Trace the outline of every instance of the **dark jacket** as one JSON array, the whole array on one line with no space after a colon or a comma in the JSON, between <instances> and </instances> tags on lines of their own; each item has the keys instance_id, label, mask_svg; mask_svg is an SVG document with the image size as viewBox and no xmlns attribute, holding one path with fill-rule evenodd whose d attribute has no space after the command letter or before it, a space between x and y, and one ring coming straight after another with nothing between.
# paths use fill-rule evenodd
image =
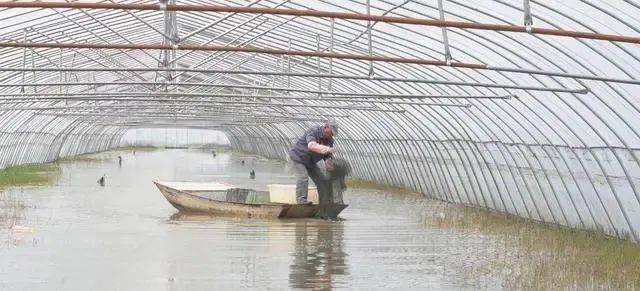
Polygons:
<instances>
[{"instance_id":1,"label":"dark jacket","mask_svg":"<svg viewBox=\"0 0 640 291\"><path fill-rule=\"evenodd\" d=\"M314 166L318 162L322 159L326 159L331 157L331 154L324 155L309 151L308 144L313 141L323 145L333 147L334 142L333 138L324 138L323 130L324 126L318 126L308 129L303 136L299 138L290 150L289 153L292 161L304 164L305 166L310 167Z\"/></svg>"}]
</instances>

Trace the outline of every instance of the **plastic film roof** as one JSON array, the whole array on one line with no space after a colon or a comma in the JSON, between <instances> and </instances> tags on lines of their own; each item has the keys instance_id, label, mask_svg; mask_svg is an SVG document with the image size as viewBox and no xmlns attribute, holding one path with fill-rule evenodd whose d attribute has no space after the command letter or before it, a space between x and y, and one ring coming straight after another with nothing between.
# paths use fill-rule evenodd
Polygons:
<instances>
[{"instance_id":1,"label":"plastic film roof","mask_svg":"<svg viewBox=\"0 0 640 291\"><path fill-rule=\"evenodd\" d=\"M112 146L127 129L141 127L181 127L218 129L226 132L235 147L277 157L286 157L286 148L304 129L333 117L343 126L338 140L345 157L361 161L357 176L407 187L443 200L477 205L534 219L581 228L602 229L614 235L640 238L640 202L638 149L640 145L640 17L640 1L465 1L461 0L385 1L257 1L114 1L42 2L18 9L3 1L0 8L0 37L0 125L6 150L17 146L16 138L24 138L47 153L36 160ZM99 9L71 7L78 3L103 5ZM93 140L82 146L70 143L68 137L79 142ZM196 11L203 7L219 7L219 11ZM60 148L54 153L45 149L53 143ZM20 163L4 159L3 164Z\"/></svg>"}]
</instances>

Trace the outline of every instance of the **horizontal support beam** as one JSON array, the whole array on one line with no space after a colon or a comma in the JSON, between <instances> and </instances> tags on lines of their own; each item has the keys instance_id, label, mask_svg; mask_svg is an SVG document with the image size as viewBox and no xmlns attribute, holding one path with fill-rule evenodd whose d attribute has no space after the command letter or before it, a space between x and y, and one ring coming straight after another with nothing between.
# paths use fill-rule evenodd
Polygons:
<instances>
[{"instance_id":1,"label":"horizontal support beam","mask_svg":"<svg viewBox=\"0 0 640 291\"><path fill-rule=\"evenodd\" d=\"M125 68L121 67L101 68L20 68L0 67L0 72L4 71L11 72L61 72L168 72L210 73L215 74L221 74L220 70L189 68ZM519 68L488 66L484 68L473 68L480 70L486 70L502 72L521 73L535 75L540 75L566 78L590 80L617 83L640 85L640 80L632 79L614 78L603 76L576 74L563 72L538 70ZM237 85L238 88L245 87L257 87L255 86L249 86ZM297 89L289 88L292 92Z\"/></svg>"},{"instance_id":2,"label":"horizontal support beam","mask_svg":"<svg viewBox=\"0 0 640 291\"><path fill-rule=\"evenodd\" d=\"M23 103L36 102L67 101L78 101L80 97L95 100L95 98L109 98L109 101L120 101L120 98L138 98L143 97L143 99L136 99L141 101L156 100L157 97L191 98L189 100L209 101L216 102L209 98L222 98L257 99L295 100L313 101L316 102L341 102L360 103L383 104L415 105L422 106L463 107L468 108L473 105L466 103L462 104L442 103L434 103L403 101L394 101L375 99L370 99L367 97L359 97L355 98L345 97L329 97L307 96L273 95L257 95L235 94L201 94L179 93L161 93L157 94L151 93L114 93L108 94L79 94L74 97L69 96L59 97L15 97L4 99L12 101L22 101ZM179 102L186 99L168 99L172 102ZM13 102L4 102L0 101L0 105L9 104Z\"/></svg>"},{"instance_id":3,"label":"horizontal support beam","mask_svg":"<svg viewBox=\"0 0 640 291\"><path fill-rule=\"evenodd\" d=\"M309 74L305 73L260 72L250 71L227 71L227 74L267 75L278 75L299 77L362 80L389 82L402 82L424 84L433 84L492 88L537 91L543 91L578 94L588 94L589 88L583 88L575 89L569 88L547 87L525 86L506 84L500 84L471 82L453 81L426 79L409 79L386 77L376 77L352 75ZM185 87L189 86L208 87L209 83L174 82L169 84L160 82L63 82L52 82L50 83L20 83L0 84L0 88L5 87L40 87L79 86L127 86L156 84L161 85L181 86ZM213 84L213 86L218 86L218 84Z\"/></svg>"},{"instance_id":4,"label":"horizontal support beam","mask_svg":"<svg viewBox=\"0 0 640 291\"><path fill-rule=\"evenodd\" d=\"M192 116L216 118L231 117L238 119L245 119L257 121L289 120L298 121L304 121L325 122L327 118L320 118L322 114L316 114L315 118L296 116L262 114L251 114L247 112L235 111L188 111L172 112L162 111L156 106L128 107L130 106L103 106L95 105L93 106L88 106L64 108L60 107L43 107L34 109L33 111L64 111L65 113L58 112L62 114L68 113L72 114L91 113L95 112L103 114L108 114L113 112L122 113L127 113L131 112L133 116L139 114L152 113L156 115L162 115L172 118L178 116ZM139 109L135 111L119 110L122 109L135 109ZM87 110L92 110L94 109L100 109L100 111L84 111ZM152 111L139 111L145 109L147 110L152 109Z\"/></svg>"},{"instance_id":5,"label":"horizontal support beam","mask_svg":"<svg viewBox=\"0 0 640 291\"><path fill-rule=\"evenodd\" d=\"M103 92L84 92L82 93L41 93L43 94L31 93L0 94L0 99L20 100L24 99L29 100L46 98L54 96L67 97L61 99L73 99L73 97L86 97L133 96L154 96L177 97L217 97L221 95L228 96L245 96L247 95L229 94L205 93L190 93L154 92L119 92L115 93ZM406 94L378 94L339 92L326 91L321 95L322 99L329 100L353 99L357 100L362 99L451 99L506 99L517 98L517 96L508 95L496 96L485 96L479 95L475 96L467 95L426 95L420 94L416 95ZM323 91L307 90L299 90L301 91L292 90L292 91L308 93L323 92ZM319 96L299 96L299 98L316 98ZM347 97L349 96L359 96L357 97ZM266 89L270 87L261 87ZM275 96L282 96L280 95L272 95Z\"/></svg>"},{"instance_id":6,"label":"horizontal support beam","mask_svg":"<svg viewBox=\"0 0 640 291\"><path fill-rule=\"evenodd\" d=\"M127 101L150 102L159 102L169 104L180 104L189 103L198 106L210 106L213 104L226 104L223 106L238 107L296 107L309 108L332 109L339 109L361 111L374 111L385 112L404 113L406 110L396 109L386 109L374 107L359 107L347 105L305 104L283 103L252 102L242 101L199 100L183 100L160 98L136 98L125 97L121 98L76 98L76 100L89 101ZM0 111L31 110L37 110L37 107L1 107ZM74 106L66 106L64 108L70 109Z\"/></svg>"},{"instance_id":7,"label":"horizontal support beam","mask_svg":"<svg viewBox=\"0 0 640 291\"><path fill-rule=\"evenodd\" d=\"M288 50L242 46L193 45L182 45L176 44L172 45L156 44L100 44L78 43L42 43L15 41L0 41L0 47L25 48L50 48L73 49L106 49L129 50L174 50L197 51L232 52L254 53L295 56L314 57L371 61L377 62L398 63L443 66L470 68L480 69L486 68L486 64L479 64L455 62L449 63L444 61L409 58L392 57L352 54L336 53L317 51L310 51Z\"/></svg>"},{"instance_id":8,"label":"horizontal support beam","mask_svg":"<svg viewBox=\"0 0 640 291\"><path fill-rule=\"evenodd\" d=\"M36 113L36 115L41 115L61 117L99 117L112 118L117 117L120 122L124 118L125 122L127 118L133 118L137 119L142 118L147 118L151 121L160 119L165 120L188 121L199 121L222 122L237 122L247 124L263 125L265 123L278 123L302 121L319 122L325 122L321 119L306 119L302 120L296 119L283 119L275 120L277 119L255 121L254 119L246 119L228 118L216 116L192 115L172 115L151 113L149 114L138 113L134 114L126 113L127 114L115 113L91 112L65 113L50 113Z\"/></svg>"},{"instance_id":9,"label":"horizontal support beam","mask_svg":"<svg viewBox=\"0 0 640 291\"><path fill-rule=\"evenodd\" d=\"M155 4L111 3L56 2L55 2L4 2L0 3L0 8L58 8L81 9L101 9L134 10L179 11L204 12L233 13L276 15L282 15L302 17L317 17L339 19L405 24L427 26L482 30L512 32L589 39L640 44L640 37L575 31L501 24L493 24L433 19L427 19L407 17L400 17L344 12L337 12L302 9L253 7L237 6L211 5Z\"/></svg>"}]
</instances>

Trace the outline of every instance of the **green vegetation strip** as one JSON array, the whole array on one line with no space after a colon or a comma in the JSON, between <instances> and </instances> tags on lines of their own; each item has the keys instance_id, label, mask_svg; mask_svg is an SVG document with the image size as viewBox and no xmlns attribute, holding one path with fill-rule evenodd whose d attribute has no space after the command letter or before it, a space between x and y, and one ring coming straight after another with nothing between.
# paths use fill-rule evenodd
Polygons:
<instances>
[{"instance_id":1,"label":"green vegetation strip","mask_svg":"<svg viewBox=\"0 0 640 291\"><path fill-rule=\"evenodd\" d=\"M30 164L28 165L13 166L0 170L0 188L12 187L13 186L36 185L51 185L59 173L60 170L57 164Z\"/></svg>"},{"instance_id":2,"label":"green vegetation strip","mask_svg":"<svg viewBox=\"0 0 640 291\"><path fill-rule=\"evenodd\" d=\"M491 251L487 250L488 254L481 255L480 261L488 261L485 265L472 263L467 275L473 278L478 278L502 274L505 279L503 286L508 289L560 290L567 289L590 289L635 290L640 289L640 245L610 236L601 231L582 231L554 225L539 223L516 216L465 205L455 204L434 200L430 200L423 216L425 224L442 229L450 229L459 232L484 235L492 238L500 249ZM414 193L400 188L356 179L348 181L350 188L372 189L399 193L403 192Z\"/></svg>"},{"instance_id":3,"label":"green vegetation strip","mask_svg":"<svg viewBox=\"0 0 640 291\"><path fill-rule=\"evenodd\" d=\"M92 153L88 154L84 154L66 157L56 160L57 163L64 163L83 162L99 162L104 161L111 158L103 157L99 157Z\"/></svg>"},{"instance_id":4,"label":"green vegetation strip","mask_svg":"<svg viewBox=\"0 0 640 291\"><path fill-rule=\"evenodd\" d=\"M376 190L394 193L401 194L419 195L422 196L422 194L400 187L380 183L372 182L367 180L356 178L348 178L346 182L348 188Z\"/></svg>"}]
</instances>

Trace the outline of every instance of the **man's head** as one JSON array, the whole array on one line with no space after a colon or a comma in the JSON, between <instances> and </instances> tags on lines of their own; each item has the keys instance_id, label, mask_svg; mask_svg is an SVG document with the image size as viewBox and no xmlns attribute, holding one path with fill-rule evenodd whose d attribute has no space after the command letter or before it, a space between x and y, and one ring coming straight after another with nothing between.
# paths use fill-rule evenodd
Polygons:
<instances>
[{"instance_id":1,"label":"man's head","mask_svg":"<svg viewBox=\"0 0 640 291\"><path fill-rule=\"evenodd\" d=\"M323 130L324 137L326 138L330 138L337 134L338 132L338 124L333 120L327 120L325 123Z\"/></svg>"}]
</instances>

